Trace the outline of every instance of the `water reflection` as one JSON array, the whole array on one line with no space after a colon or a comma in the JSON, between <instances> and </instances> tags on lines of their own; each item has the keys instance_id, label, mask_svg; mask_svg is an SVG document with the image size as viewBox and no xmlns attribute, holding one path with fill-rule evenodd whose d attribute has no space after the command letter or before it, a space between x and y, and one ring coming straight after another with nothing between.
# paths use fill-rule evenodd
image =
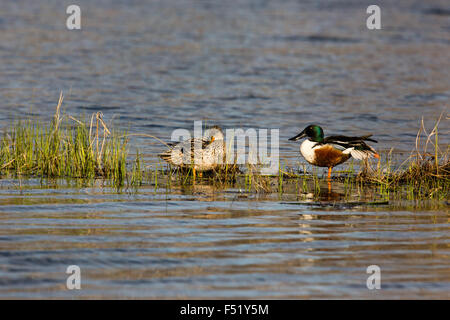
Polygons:
<instances>
[{"instance_id":1,"label":"water reflection","mask_svg":"<svg viewBox=\"0 0 450 320\"><path fill-rule=\"evenodd\" d=\"M108 125L134 133L148 133L168 141L174 128L191 128L195 119L229 128L280 128L280 162L292 168L301 167L298 150L286 140L308 123L320 123L327 134L360 135L373 132L380 151L394 149L394 162L401 162L413 147L421 116L425 117L425 126L433 125L450 95L448 14L442 1L434 0L412 5L406 0L384 3L383 29L374 33L364 29L365 8L348 1L240 1L238 6L226 1L169 1L134 2L77 0L84 13L82 32L67 32L61 15L66 9L59 1L1 1L0 66L0 126L6 130L13 120L30 116L51 120L60 90L65 91L64 111L72 116L101 110ZM448 298L450 290L448 231L449 227L448 201L400 200L377 191L334 181L330 193L326 181L286 184L279 193L276 181L271 183L276 192L257 193L230 186L221 187L200 182L193 186L146 185L138 190L114 190L104 182L19 180L0 178L0 298L402 298ZM136 136L130 142L133 153L138 146L148 164L155 164L162 147L150 139ZM382 291L372 292L365 287L367 265L379 264L383 274ZM78 264L82 270L82 290L74 292L65 289L67 265ZM440 136L445 149L449 142L449 135Z\"/></svg>"},{"instance_id":2,"label":"water reflection","mask_svg":"<svg viewBox=\"0 0 450 320\"><path fill-rule=\"evenodd\" d=\"M69 264L78 264L83 270L83 291L76 294L83 298L176 297L193 298L230 297L302 298L345 297L349 298L376 297L365 288L365 268L370 264L379 264L386 273L383 279L383 297L445 297L448 291L448 265L446 239L449 223L448 209L442 204L434 209L409 211L405 203L372 205L362 202L342 202L343 193L336 192L303 201L297 193L288 195L280 201L275 194L250 194L245 198L235 198L239 190L217 189L211 186L198 185L169 193L164 189L143 187L136 193L117 193L96 187L87 188L81 194L78 188L42 189L37 184L6 200L9 189L0 189L3 202L0 206L0 259L2 282L0 293L1 297L73 297L65 288L65 267ZM324 180L323 191L329 191Z\"/></svg>"}]
</instances>

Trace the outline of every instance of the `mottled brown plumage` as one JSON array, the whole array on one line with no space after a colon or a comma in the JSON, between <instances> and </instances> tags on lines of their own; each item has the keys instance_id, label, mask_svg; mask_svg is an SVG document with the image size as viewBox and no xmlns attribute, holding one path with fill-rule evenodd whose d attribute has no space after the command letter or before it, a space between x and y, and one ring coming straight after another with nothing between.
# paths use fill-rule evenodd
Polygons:
<instances>
[{"instance_id":1,"label":"mottled brown plumage","mask_svg":"<svg viewBox=\"0 0 450 320\"><path fill-rule=\"evenodd\" d=\"M177 143L172 144L169 149L159 155L159 157L171 164L183 168L191 168L195 171L201 172L215 169L225 163L225 147L223 133L219 127L215 126L206 131L204 137L200 139L193 138Z\"/></svg>"}]
</instances>

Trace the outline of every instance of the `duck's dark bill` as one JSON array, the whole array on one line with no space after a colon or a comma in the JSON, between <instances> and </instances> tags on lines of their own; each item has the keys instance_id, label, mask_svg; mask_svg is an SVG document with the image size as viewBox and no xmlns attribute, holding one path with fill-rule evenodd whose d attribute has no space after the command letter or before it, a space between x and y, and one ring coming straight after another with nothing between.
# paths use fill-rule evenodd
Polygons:
<instances>
[{"instance_id":1,"label":"duck's dark bill","mask_svg":"<svg viewBox=\"0 0 450 320\"><path fill-rule=\"evenodd\" d=\"M302 132L295 136L287 140L293 141L296 141L306 136L306 132L305 134L303 130Z\"/></svg>"}]
</instances>

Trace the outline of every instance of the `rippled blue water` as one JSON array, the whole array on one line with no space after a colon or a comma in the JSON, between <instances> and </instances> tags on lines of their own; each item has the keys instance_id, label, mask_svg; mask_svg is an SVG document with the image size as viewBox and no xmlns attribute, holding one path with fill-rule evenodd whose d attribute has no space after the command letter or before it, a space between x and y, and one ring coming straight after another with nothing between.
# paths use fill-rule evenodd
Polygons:
<instances>
[{"instance_id":1,"label":"rippled blue water","mask_svg":"<svg viewBox=\"0 0 450 320\"><path fill-rule=\"evenodd\" d=\"M377 1L382 10L382 30L370 31L365 27L366 9L372 1L105 1L77 1L82 11L82 31L68 31L65 27L67 2L21 0L0 2L0 126L4 131L13 120L29 116L51 119L61 90L65 93L63 111L72 115L102 111L107 122L133 133L147 133L168 140L174 128L192 129L194 119L229 128L280 128L280 160L290 166L299 166L298 145L286 141L309 123L322 124L326 134L373 134L379 142L376 149L409 153L413 147L421 116L429 128L448 105L450 94L450 25L448 1ZM169 192L143 188L137 193L117 193L101 186L42 188L39 181L0 180L0 298L108 297L133 298L366 298L449 298L450 285L448 208L431 204L417 210L414 203L379 206L340 206L331 201L305 203L272 195L240 195L239 190L196 189ZM155 154L164 148L150 138L133 137L132 146L141 149L149 163L156 161ZM68 291L65 286L67 265L78 264L82 271L82 291ZM382 269L382 291L368 291L366 267L377 263ZM448 146L449 121L443 119L441 143Z\"/></svg>"}]
</instances>

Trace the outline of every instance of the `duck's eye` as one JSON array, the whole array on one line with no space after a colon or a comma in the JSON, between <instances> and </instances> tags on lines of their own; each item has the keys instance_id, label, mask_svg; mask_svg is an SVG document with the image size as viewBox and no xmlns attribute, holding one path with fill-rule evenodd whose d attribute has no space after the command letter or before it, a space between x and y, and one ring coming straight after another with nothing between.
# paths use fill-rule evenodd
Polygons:
<instances>
[{"instance_id":1,"label":"duck's eye","mask_svg":"<svg viewBox=\"0 0 450 320\"><path fill-rule=\"evenodd\" d=\"M211 144L215 139L215 137L213 135L211 138Z\"/></svg>"}]
</instances>

